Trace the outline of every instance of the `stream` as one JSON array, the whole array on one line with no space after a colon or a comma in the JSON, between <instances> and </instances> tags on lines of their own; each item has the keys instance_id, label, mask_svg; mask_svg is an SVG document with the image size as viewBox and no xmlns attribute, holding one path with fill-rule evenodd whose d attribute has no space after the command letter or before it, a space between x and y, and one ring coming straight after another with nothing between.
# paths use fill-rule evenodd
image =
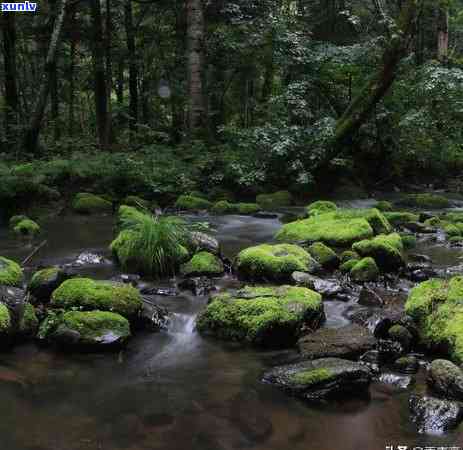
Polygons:
<instances>
[{"instance_id":1,"label":"stream","mask_svg":"<svg viewBox=\"0 0 463 450\"><path fill-rule=\"evenodd\" d=\"M386 446L452 446L457 432L436 436L418 434L409 416L408 405L409 392L376 382L370 387L370 399L359 399L317 406L308 405L260 382L264 370L277 364L288 353L255 350L200 337L195 331L195 318L207 301L207 297L196 297L184 290L175 296L155 296L156 302L168 309L171 314L168 330L157 333L141 332L133 338L126 349L116 354L69 354L28 343L14 347L10 352L0 354L0 448L6 450L225 450L238 449L275 450L385 450ZM113 217L83 217L70 215L48 219L43 225L48 242L32 260L34 266L72 263L84 251L105 255L109 260L99 265L84 264L75 269L80 273L99 279L107 279L121 272L109 259L108 247L113 235ZM280 220L240 216L200 217L212 224L225 256L232 258L242 249L258 243L268 242L281 225ZM413 251L431 256L436 267L443 268L460 265L463 249L450 249L439 243L422 243ZM21 261L32 251L9 235L7 228L0 228L0 254ZM328 327L339 327L349 323L345 313L349 303L333 301L325 303ZM238 282L230 276L217 280L218 288L235 287ZM174 287L176 280L162 280L161 286ZM423 384L424 374L422 370L417 376L418 385ZM365 201L353 206L369 206Z\"/></svg>"}]
</instances>

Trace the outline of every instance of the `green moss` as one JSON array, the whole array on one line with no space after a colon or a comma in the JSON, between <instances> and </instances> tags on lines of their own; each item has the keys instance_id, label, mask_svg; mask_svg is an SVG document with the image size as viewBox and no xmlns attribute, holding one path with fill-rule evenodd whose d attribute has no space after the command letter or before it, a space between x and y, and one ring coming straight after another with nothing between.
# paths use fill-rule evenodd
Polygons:
<instances>
[{"instance_id":1,"label":"green moss","mask_svg":"<svg viewBox=\"0 0 463 450\"><path fill-rule=\"evenodd\" d=\"M108 201L101 197L90 193L78 193L75 197L72 203L72 207L74 211L80 214L107 213L112 212L112 204Z\"/></svg>"},{"instance_id":2,"label":"green moss","mask_svg":"<svg viewBox=\"0 0 463 450\"><path fill-rule=\"evenodd\" d=\"M441 209L450 207L450 201L446 198L440 195L426 193L422 194L414 194L408 195L403 198L397 203L400 205L417 208Z\"/></svg>"},{"instance_id":3,"label":"green moss","mask_svg":"<svg viewBox=\"0 0 463 450\"><path fill-rule=\"evenodd\" d=\"M181 195L177 200L175 204L175 208L182 210L207 210L212 207L212 203L209 201L203 198L190 195Z\"/></svg>"},{"instance_id":4,"label":"green moss","mask_svg":"<svg viewBox=\"0 0 463 450\"><path fill-rule=\"evenodd\" d=\"M95 310L110 311L118 313L127 318L135 318L141 309L142 305L142 300L139 291L133 287L129 285L104 281L97 281L86 278L75 278L66 281L57 289L52 293L51 304L52 307L65 309L78 308L85 310Z\"/></svg>"},{"instance_id":5,"label":"green moss","mask_svg":"<svg viewBox=\"0 0 463 450\"><path fill-rule=\"evenodd\" d=\"M298 246L290 244L271 245L265 244L248 248L240 252L235 261L235 266L240 276L247 279L258 280L288 280L294 271L312 272L318 265L313 259L308 252Z\"/></svg>"},{"instance_id":6,"label":"green moss","mask_svg":"<svg viewBox=\"0 0 463 450\"><path fill-rule=\"evenodd\" d=\"M325 220L334 219L341 219L345 220L354 219L365 219L371 226L375 234L391 233L392 229L391 225L384 215L378 210L374 208L368 209L339 209L330 213L323 214L320 218Z\"/></svg>"},{"instance_id":7,"label":"green moss","mask_svg":"<svg viewBox=\"0 0 463 450\"><path fill-rule=\"evenodd\" d=\"M325 368L315 369L311 370L301 371L294 374L290 377L291 382L298 384L310 386L318 384L329 380L333 378L333 375L331 371Z\"/></svg>"},{"instance_id":8,"label":"green moss","mask_svg":"<svg viewBox=\"0 0 463 450\"><path fill-rule=\"evenodd\" d=\"M5 304L1 303L0 304L0 334L7 334L11 332L11 326L12 326L10 313L7 306Z\"/></svg>"},{"instance_id":9,"label":"green moss","mask_svg":"<svg viewBox=\"0 0 463 450\"><path fill-rule=\"evenodd\" d=\"M459 222L463 222L463 212L449 212L445 214L446 215L442 218L446 221L448 221L454 223Z\"/></svg>"},{"instance_id":10,"label":"green moss","mask_svg":"<svg viewBox=\"0 0 463 450\"><path fill-rule=\"evenodd\" d=\"M328 269L333 268L333 269L338 267L340 262L339 258L335 252L331 248L320 242L318 242L311 245L308 249L309 254L323 267Z\"/></svg>"},{"instance_id":11,"label":"green moss","mask_svg":"<svg viewBox=\"0 0 463 450\"><path fill-rule=\"evenodd\" d=\"M15 262L4 257L0 257L0 285L3 285L15 287L21 287L23 279L23 272L20 266Z\"/></svg>"},{"instance_id":12,"label":"green moss","mask_svg":"<svg viewBox=\"0 0 463 450\"><path fill-rule=\"evenodd\" d=\"M51 268L46 268L38 271L34 273L29 283L29 290L33 291L38 289L44 284L48 283L57 276L60 271L59 267L49 267Z\"/></svg>"},{"instance_id":13,"label":"green moss","mask_svg":"<svg viewBox=\"0 0 463 450\"><path fill-rule=\"evenodd\" d=\"M82 312L78 311L72 311L64 314L62 320L66 327L80 333L82 339L89 339L93 341L93 339L97 338L107 331L116 332L122 335L130 335L130 325L127 319L116 313L101 311Z\"/></svg>"},{"instance_id":14,"label":"green moss","mask_svg":"<svg viewBox=\"0 0 463 450\"><path fill-rule=\"evenodd\" d=\"M460 230L457 226L452 224L449 224L444 226L444 230L445 232L448 237L461 236L461 234L462 234Z\"/></svg>"},{"instance_id":15,"label":"green moss","mask_svg":"<svg viewBox=\"0 0 463 450\"><path fill-rule=\"evenodd\" d=\"M356 243L351 247L360 255L366 257L373 257L381 270L388 271L392 271L401 267L405 264L402 252L403 252L403 245L402 240L399 234L395 233L388 235L380 235L370 240L364 240Z\"/></svg>"},{"instance_id":16,"label":"green moss","mask_svg":"<svg viewBox=\"0 0 463 450\"><path fill-rule=\"evenodd\" d=\"M18 223L14 226L13 230L17 235L26 236L32 237L40 233L41 229L39 225L34 221L30 219L23 219Z\"/></svg>"},{"instance_id":17,"label":"green moss","mask_svg":"<svg viewBox=\"0 0 463 450\"><path fill-rule=\"evenodd\" d=\"M262 208L267 210L271 210L279 207L290 206L293 201L291 193L287 191L279 191L272 194L261 194L256 197L256 203Z\"/></svg>"},{"instance_id":18,"label":"green moss","mask_svg":"<svg viewBox=\"0 0 463 450\"><path fill-rule=\"evenodd\" d=\"M363 282L375 281L379 276L379 270L377 265L374 259L370 257L366 257L361 260L354 265L353 266L350 272L351 278L356 281Z\"/></svg>"},{"instance_id":19,"label":"green moss","mask_svg":"<svg viewBox=\"0 0 463 450\"><path fill-rule=\"evenodd\" d=\"M400 236L403 244L404 249L411 249L417 246L417 241L416 236L409 234L404 234Z\"/></svg>"},{"instance_id":20,"label":"green moss","mask_svg":"<svg viewBox=\"0 0 463 450\"><path fill-rule=\"evenodd\" d=\"M9 220L9 225L10 229L14 229L15 226L22 221L25 220L29 219L27 216L23 215L13 215Z\"/></svg>"},{"instance_id":21,"label":"green moss","mask_svg":"<svg viewBox=\"0 0 463 450\"><path fill-rule=\"evenodd\" d=\"M355 265L361 260L358 259L351 259L341 264L340 269L341 271L345 273L350 272Z\"/></svg>"},{"instance_id":22,"label":"green moss","mask_svg":"<svg viewBox=\"0 0 463 450\"><path fill-rule=\"evenodd\" d=\"M401 325L396 324L389 328L388 332L389 338L393 340L401 343L406 347L408 347L413 339L413 337L409 331L408 330L408 329Z\"/></svg>"},{"instance_id":23,"label":"green moss","mask_svg":"<svg viewBox=\"0 0 463 450\"><path fill-rule=\"evenodd\" d=\"M342 252L340 256L340 259L342 263L344 263L353 259L359 259L359 255L355 252L350 250L345 250L347 251Z\"/></svg>"},{"instance_id":24,"label":"green moss","mask_svg":"<svg viewBox=\"0 0 463 450\"><path fill-rule=\"evenodd\" d=\"M436 217L432 217L432 218L427 219L424 221L424 225L431 228L439 228L442 226L442 222L440 218Z\"/></svg>"},{"instance_id":25,"label":"green moss","mask_svg":"<svg viewBox=\"0 0 463 450\"><path fill-rule=\"evenodd\" d=\"M194 255L192 259L187 263L183 265L181 269L181 273L186 276L199 276L203 275L216 276L223 274L224 268L222 261L216 256L208 252L203 251Z\"/></svg>"},{"instance_id":26,"label":"green moss","mask_svg":"<svg viewBox=\"0 0 463 450\"><path fill-rule=\"evenodd\" d=\"M226 200L222 200L215 203L211 210L213 214L221 215L230 214L234 214L238 212L238 208L237 205L231 203Z\"/></svg>"},{"instance_id":27,"label":"green moss","mask_svg":"<svg viewBox=\"0 0 463 450\"><path fill-rule=\"evenodd\" d=\"M213 335L222 339L241 341L259 345L276 346L285 346L294 344L301 332L303 325L308 321L319 323L323 314L323 304L320 294L305 288L288 286L275 287L253 288L248 287L238 292L235 297L228 293L216 295L197 319L197 327L199 332Z\"/></svg>"},{"instance_id":28,"label":"green moss","mask_svg":"<svg viewBox=\"0 0 463 450\"><path fill-rule=\"evenodd\" d=\"M452 244L461 243L463 240L463 236L459 235L460 236L453 236L448 239L448 242Z\"/></svg>"},{"instance_id":29,"label":"green moss","mask_svg":"<svg viewBox=\"0 0 463 450\"><path fill-rule=\"evenodd\" d=\"M261 207L257 204L253 203L237 203L236 206L238 210L238 214L243 215L250 215L255 214L261 211Z\"/></svg>"},{"instance_id":30,"label":"green moss","mask_svg":"<svg viewBox=\"0 0 463 450\"><path fill-rule=\"evenodd\" d=\"M334 203L330 201L316 201L307 206L306 209L307 212L309 217L318 215L337 210L337 205Z\"/></svg>"},{"instance_id":31,"label":"green moss","mask_svg":"<svg viewBox=\"0 0 463 450\"><path fill-rule=\"evenodd\" d=\"M419 220L419 215L408 212L384 212L384 215L393 226L399 226L404 225L407 223L414 222L418 222Z\"/></svg>"},{"instance_id":32,"label":"green moss","mask_svg":"<svg viewBox=\"0 0 463 450\"><path fill-rule=\"evenodd\" d=\"M393 210L393 206L391 202L387 201L379 201L375 206L375 208L382 212L391 211Z\"/></svg>"},{"instance_id":33,"label":"green moss","mask_svg":"<svg viewBox=\"0 0 463 450\"><path fill-rule=\"evenodd\" d=\"M156 207L157 205L151 205L150 202L144 199L137 196L131 195L129 195L124 198L121 202L122 205L124 205L142 210L150 210L154 206Z\"/></svg>"},{"instance_id":34,"label":"green moss","mask_svg":"<svg viewBox=\"0 0 463 450\"><path fill-rule=\"evenodd\" d=\"M39 325L39 321L36 314L34 306L30 303L26 303L24 309L23 314L19 322L19 331L21 334L34 335L37 330Z\"/></svg>"}]
</instances>

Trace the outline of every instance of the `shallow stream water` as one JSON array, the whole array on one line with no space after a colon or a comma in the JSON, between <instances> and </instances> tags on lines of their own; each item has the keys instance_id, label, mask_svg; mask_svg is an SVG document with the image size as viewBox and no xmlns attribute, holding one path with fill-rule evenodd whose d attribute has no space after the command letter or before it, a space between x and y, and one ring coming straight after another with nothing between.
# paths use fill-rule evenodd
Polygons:
<instances>
[{"instance_id":1,"label":"shallow stream water","mask_svg":"<svg viewBox=\"0 0 463 450\"><path fill-rule=\"evenodd\" d=\"M383 450L388 445L449 447L455 440L456 432L441 436L419 435L409 418L408 405L409 392L378 383L371 385L370 398L320 406L309 406L280 392L277 388L260 383L262 372L286 357L284 352L267 352L241 348L199 336L194 329L195 318L208 299L181 292L178 296L157 298L172 314L169 330L162 332L137 334L124 351L117 354L68 354L36 346L32 343L17 346L10 353L0 353L0 450L221 450L238 449L275 450ZM44 225L48 242L32 260L33 266L70 263L84 250L108 255L107 247L112 238L112 217L88 218L65 216L51 219ZM212 223L226 256L232 257L241 249L257 243L269 241L281 224L279 220L237 216L200 219ZM459 265L463 250L447 249L440 244L423 244L415 251L431 255L439 267ZM32 251L11 237L5 228L0 228L0 254L22 260ZM350 305L340 302L326 302L327 326L338 327L348 323L343 311ZM118 268L109 262L98 266L82 266L78 271L104 280L118 273ZM217 281L222 286L233 285L237 282L230 277ZM175 285L175 280L164 280L163 286Z\"/></svg>"}]
</instances>

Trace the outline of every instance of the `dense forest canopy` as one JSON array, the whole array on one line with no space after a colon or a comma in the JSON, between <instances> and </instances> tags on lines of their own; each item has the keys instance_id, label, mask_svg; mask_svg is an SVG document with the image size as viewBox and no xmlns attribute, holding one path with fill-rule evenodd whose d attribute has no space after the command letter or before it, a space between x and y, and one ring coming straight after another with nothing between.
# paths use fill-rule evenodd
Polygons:
<instances>
[{"instance_id":1,"label":"dense forest canopy","mask_svg":"<svg viewBox=\"0 0 463 450\"><path fill-rule=\"evenodd\" d=\"M125 178L132 171L138 173L138 182L154 191L170 193L198 189L212 191L227 188L255 194L271 186L288 188L297 192L310 190L321 174L354 176L368 182L387 182L404 178L439 175L460 169L463 163L461 125L463 82L461 35L463 28L463 2L459 0L234 0L50 0L39 3L35 13L2 13L1 118L0 143L5 172L17 163L53 161L51 169L57 178L71 158L73 170L101 173L125 170Z\"/></svg>"}]
</instances>

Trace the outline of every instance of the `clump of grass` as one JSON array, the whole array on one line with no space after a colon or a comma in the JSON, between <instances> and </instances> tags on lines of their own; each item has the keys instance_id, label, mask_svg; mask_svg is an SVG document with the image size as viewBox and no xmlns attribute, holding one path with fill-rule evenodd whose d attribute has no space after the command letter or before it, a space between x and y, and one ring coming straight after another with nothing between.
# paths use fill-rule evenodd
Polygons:
<instances>
[{"instance_id":1,"label":"clump of grass","mask_svg":"<svg viewBox=\"0 0 463 450\"><path fill-rule=\"evenodd\" d=\"M135 215L120 215L119 224L121 232L111 245L111 249L115 254L124 270L128 270L157 277L176 274L180 264L188 258L188 251L186 247L189 233L184 222L178 218L139 213Z\"/></svg>"}]
</instances>

